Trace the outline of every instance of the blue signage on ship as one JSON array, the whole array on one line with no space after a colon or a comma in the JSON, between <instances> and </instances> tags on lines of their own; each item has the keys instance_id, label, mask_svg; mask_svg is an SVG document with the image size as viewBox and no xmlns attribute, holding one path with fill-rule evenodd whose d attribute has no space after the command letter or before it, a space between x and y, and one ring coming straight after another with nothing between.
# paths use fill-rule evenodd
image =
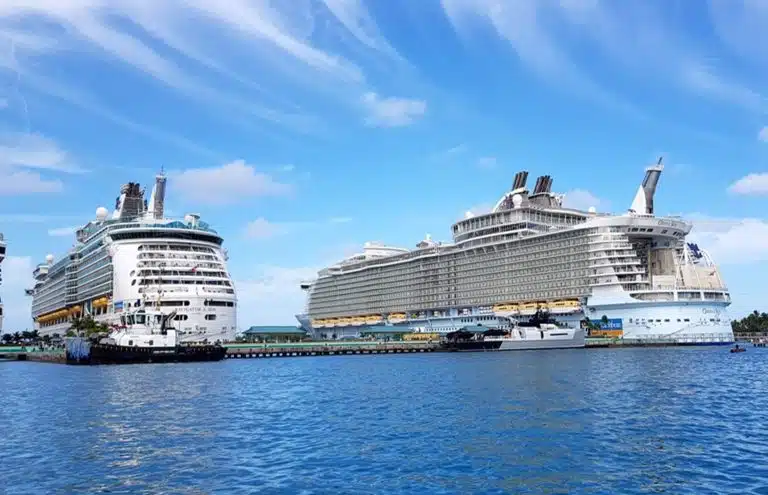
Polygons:
<instances>
[{"instance_id":1,"label":"blue signage on ship","mask_svg":"<svg viewBox=\"0 0 768 495\"><path fill-rule=\"evenodd\" d=\"M616 318L614 319L608 319L607 321L603 320L599 320L595 321L599 327L600 330L623 330L623 320L620 318Z\"/></svg>"}]
</instances>

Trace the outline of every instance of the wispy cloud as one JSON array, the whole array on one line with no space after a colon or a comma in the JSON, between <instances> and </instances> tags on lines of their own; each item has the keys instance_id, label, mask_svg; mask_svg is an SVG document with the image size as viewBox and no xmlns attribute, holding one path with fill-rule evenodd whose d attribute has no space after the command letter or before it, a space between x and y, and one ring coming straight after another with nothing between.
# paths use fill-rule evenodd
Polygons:
<instances>
[{"instance_id":1,"label":"wispy cloud","mask_svg":"<svg viewBox=\"0 0 768 495\"><path fill-rule=\"evenodd\" d=\"M729 186L728 191L733 194L742 195L763 196L768 194L768 173L753 173L739 179Z\"/></svg>"},{"instance_id":2,"label":"wispy cloud","mask_svg":"<svg viewBox=\"0 0 768 495\"><path fill-rule=\"evenodd\" d=\"M417 119L423 116L427 110L427 103L422 100L406 98L392 97L387 97L383 98L373 92L368 92L362 96L362 102L367 112L366 123L371 126L394 127L406 126L411 124Z\"/></svg>"},{"instance_id":3,"label":"wispy cloud","mask_svg":"<svg viewBox=\"0 0 768 495\"><path fill-rule=\"evenodd\" d=\"M483 169L491 169L496 168L498 163L496 158L491 156L487 156L481 157L476 161L476 167Z\"/></svg>"},{"instance_id":4,"label":"wispy cloud","mask_svg":"<svg viewBox=\"0 0 768 495\"><path fill-rule=\"evenodd\" d=\"M466 144L462 143L462 144L457 145L448 149L443 152L447 155L453 155L461 153L467 151L468 147Z\"/></svg>"},{"instance_id":5,"label":"wispy cloud","mask_svg":"<svg viewBox=\"0 0 768 495\"><path fill-rule=\"evenodd\" d=\"M702 50L701 44L687 37L681 23L688 18L671 15L672 5L668 2L608 2L571 0L531 2L498 2L475 0L442 0L443 10L458 32L469 40L474 29L483 28L494 33L511 47L522 64L554 86L567 91L576 92L642 118L648 118L643 112L617 94L611 93L616 78L594 69L599 64L636 75L662 72L665 77L647 79L648 86L665 85L740 106L752 111L765 111L767 100L746 81L739 80L738 75L722 76L725 68L714 65L715 58ZM724 41L725 49L738 50L749 64L766 66L761 42L768 15L759 2L713 0L710 4L710 13L716 30Z\"/></svg>"},{"instance_id":6,"label":"wispy cloud","mask_svg":"<svg viewBox=\"0 0 768 495\"><path fill-rule=\"evenodd\" d=\"M39 173L22 170L11 171L0 169L0 196L16 196L28 194L43 193L51 193L60 192L63 188L63 183L59 180L49 180L42 178Z\"/></svg>"},{"instance_id":7,"label":"wispy cloud","mask_svg":"<svg viewBox=\"0 0 768 495\"><path fill-rule=\"evenodd\" d=\"M768 261L768 222L758 218L715 217L698 213L683 215L694 224L690 236L691 240L698 242L702 246L706 246L707 250L719 264L726 265L745 264Z\"/></svg>"},{"instance_id":8,"label":"wispy cloud","mask_svg":"<svg viewBox=\"0 0 768 495\"><path fill-rule=\"evenodd\" d=\"M759 131L757 136L758 140L764 142L768 142L768 126L765 126Z\"/></svg>"},{"instance_id":9,"label":"wispy cloud","mask_svg":"<svg viewBox=\"0 0 768 495\"><path fill-rule=\"evenodd\" d=\"M44 177L40 171L48 173L75 173L83 171L80 167L73 163L69 156L52 140L36 134L14 133L0 134L0 196L15 196L38 193L50 193L59 192L64 188L61 180Z\"/></svg>"},{"instance_id":10,"label":"wispy cloud","mask_svg":"<svg viewBox=\"0 0 768 495\"><path fill-rule=\"evenodd\" d=\"M563 206L574 209L585 211L592 207L596 208L598 211L606 208L606 202L602 200L587 190L579 189L574 189L564 193Z\"/></svg>"},{"instance_id":11,"label":"wispy cloud","mask_svg":"<svg viewBox=\"0 0 768 495\"><path fill-rule=\"evenodd\" d=\"M428 156L428 161L439 162L446 161L461 155L465 153L469 150L469 146L465 143L461 143L446 149L441 150L434 153Z\"/></svg>"},{"instance_id":12,"label":"wispy cloud","mask_svg":"<svg viewBox=\"0 0 768 495\"><path fill-rule=\"evenodd\" d=\"M66 237L73 236L79 227L75 226L69 227L64 227L49 229L48 231L48 235L54 237Z\"/></svg>"},{"instance_id":13,"label":"wispy cloud","mask_svg":"<svg viewBox=\"0 0 768 495\"><path fill-rule=\"evenodd\" d=\"M354 220L350 217L333 217L328 220L330 224L331 223L335 224L348 223Z\"/></svg>"},{"instance_id":14,"label":"wispy cloud","mask_svg":"<svg viewBox=\"0 0 768 495\"><path fill-rule=\"evenodd\" d=\"M271 222L262 217L260 217L248 223L246 227L246 236L253 239L267 239L286 234L295 228L294 224L276 223Z\"/></svg>"},{"instance_id":15,"label":"wispy cloud","mask_svg":"<svg viewBox=\"0 0 768 495\"><path fill-rule=\"evenodd\" d=\"M59 217L47 215L35 214L0 214L0 223L43 223L59 219Z\"/></svg>"},{"instance_id":16,"label":"wispy cloud","mask_svg":"<svg viewBox=\"0 0 768 495\"><path fill-rule=\"evenodd\" d=\"M486 203L475 205L471 207L462 214L462 218L469 216L473 216L482 215L490 213L493 209L494 204Z\"/></svg>"},{"instance_id":17,"label":"wispy cloud","mask_svg":"<svg viewBox=\"0 0 768 495\"><path fill-rule=\"evenodd\" d=\"M264 240L289 235L304 233L309 229L330 225L335 225L348 223L353 220L349 217L332 217L326 220L306 221L276 222L270 221L263 217L260 217L246 224L245 231L245 236L252 239L259 240Z\"/></svg>"},{"instance_id":18,"label":"wispy cloud","mask_svg":"<svg viewBox=\"0 0 768 495\"><path fill-rule=\"evenodd\" d=\"M52 140L43 136L35 134L13 134L0 135L0 168L7 167L22 167L32 169L48 170L61 172L74 173L83 172L82 168L72 162L71 158Z\"/></svg>"},{"instance_id":19,"label":"wispy cloud","mask_svg":"<svg viewBox=\"0 0 768 495\"><path fill-rule=\"evenodd\" d=\"M255 167L249 165L242 160L238 160L218 167L188 169L181 171L170 171L169 175L180 194L185 196L189 200L200 203L217 204L230 204L247 199L263 196L282 196L290 194L293 190L293 186L278 181L268 174L257 171Z\"/></svg>"},{"instance_id":20,"label":"wispy cloud","mask_svg":"<svg viewBox=\"0 0 768 495\"><path fill-rule=\"evenodd\" d=\"M748 88L736 83L724 80L721 76L716 75L712 69L702 65L694 65L682 69L681 80L692 89L703 94L722 101L740 106L749 110L762 112L767 108L768 100L760 94Z\"/></svg>"},{"instance_id":21,"label":"wispy cloud","mask_svg":"<svg viewBox=\"0 0 768 495\"><path fill-rule=\"evenodd\" d=\"M33 0L16 0L0 5L0 39L11 40L18 57L0 57L0 66L18 75L38 90L67 99L137 131L182 143L183 139L134 123L74 90L75 85L65 77L53 79L45 69L56 56L84 53L107 62L120 62L168 89L208 107L211 112L225 116L228 122L253 128L253 120L285 130L320 133L319 109L311 104L308 95L331 97L352 111L360 105L357 95L370 90L362 65L353 59L355 55L383 57L405 67L405 62L383 36L361 0L309 0L297 3L271 3L236 0L220 3L197 0L171 0L163 2L104 2L100 0L41 2ZM338 43L339 38L355 43L355 50L342 50ZM287 97L286 89L297 90L296 96ZM216 44L207 42L215 34ZM323 108L325 101L316 99Z\"/></svg>"}]
</instances>

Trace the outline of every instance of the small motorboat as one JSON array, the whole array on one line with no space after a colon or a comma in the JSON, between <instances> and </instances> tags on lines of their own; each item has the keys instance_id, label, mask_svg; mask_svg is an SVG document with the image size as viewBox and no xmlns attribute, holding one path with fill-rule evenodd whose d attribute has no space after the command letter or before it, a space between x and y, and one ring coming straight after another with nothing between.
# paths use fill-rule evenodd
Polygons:
<instances>
[{"instance_id":1,"label":"small motorboat","mask_svg":"<svg viewBox=\"0 0 768 495\"><path fill-rule=\"evenodd\" d=\"M736 345L736 346L730 349L730 353L735 353L746 352L746 348L745 347L741 347L738 345Z\"/></svg>"}]
</instances>

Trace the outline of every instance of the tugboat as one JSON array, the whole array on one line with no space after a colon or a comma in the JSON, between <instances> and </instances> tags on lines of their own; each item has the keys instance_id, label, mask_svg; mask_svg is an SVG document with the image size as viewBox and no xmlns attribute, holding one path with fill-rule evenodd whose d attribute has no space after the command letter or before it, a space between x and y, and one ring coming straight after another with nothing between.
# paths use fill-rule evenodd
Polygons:
<instances>
[{"instance_id":1,"label":"tugboat","mask_svg":"<svg viewBox=\"0 0 768 495\"><path fill-rule=\"evenodd\" d=\"M585 348L585 333L583 329L563 326L550 317L548 312L538 310L528 322L519 322L510 319L512 325L510 330L488 328L483 326L473 327L465 327L458 331L447 334L442 346L448 351L491 351Z\"/></svg>"},{"instance_id":2,"label":"tugboat","mask_svg":"<svg viewBox=\"0 0 768 495\"><path fill-rule=\"evenodd\" d=\"M166 314L157 311L141 308L126 313L120 316L120 324L113 327L113 331L106 337L94 342L78 337L68 339L66 343L66 356L67 364L122 364L219 361L225 358L226 349L218 343L214 344L179 343L177 330L171 324L177 312Z\"/></svg>"}]
</instances>

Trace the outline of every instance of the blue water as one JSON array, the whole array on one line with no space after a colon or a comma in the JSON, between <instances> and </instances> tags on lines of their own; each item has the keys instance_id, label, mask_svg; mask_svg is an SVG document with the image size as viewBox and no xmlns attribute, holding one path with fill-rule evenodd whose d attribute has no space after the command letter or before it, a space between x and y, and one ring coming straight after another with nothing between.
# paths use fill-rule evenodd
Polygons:
<instances>
[{"instance_id":1,"label":"blue water","mask_svg":"<svg viewBox=\"0 0 768 495\"><path fill-rule=\"evenodd\" d=\"M768 350L752 349L742 354L729 354L727 348L590 350L469 354L426 354L242 360L190 365L142 365L115 367L77 367L17 362L0 363L3 397L0 406L0 494L112 493L202 494L291 493L575 493L768 494Z\"/></svg>"}]
</instances>

